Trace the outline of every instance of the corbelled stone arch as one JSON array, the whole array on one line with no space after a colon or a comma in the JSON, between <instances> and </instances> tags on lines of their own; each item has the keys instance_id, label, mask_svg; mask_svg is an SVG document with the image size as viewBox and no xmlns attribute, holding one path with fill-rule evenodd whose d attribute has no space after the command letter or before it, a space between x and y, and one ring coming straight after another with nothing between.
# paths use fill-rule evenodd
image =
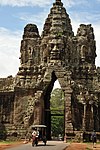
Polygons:
<instances>
[{"instance_id":1,"label":"corbelled stone arch","mask_svg":"<svg viewBox=\"0 0 100 150\"><path fill-rule=\"evenodd\" d=\"M45 82L44 96L44 124L47 125L47 133L48 137L46 138L51 139L51 119L50 104L50 100L51 94L54 84L54 83L57 79L56 74L55 76L55 71L51 71L50 69L50 72L46 73L45 77L45 79L47 75L48 77L48 81L46 78L45 80L46 84Z\"/></svg>"},{"instance_id":2,"label":"corbelled stone arch","mask_svg":"<svg viewBox=\"0 0 100 150\"><path fill-rule=\"evenodd\" d=\"M65 130L64 128L65 133L65 137L66 137L66 133L70 134L68 133L73 132L73 125L72 118L73 118L72 114L73 116L72 112L72 108L73 92L72 84L73 82L72 75L71 71L67 70L64 70L64 68L60 67L61 68L57 71L56 72L57 78L60 84L62 91L63 89L64 95L64 117L65 121L64 119L65 128L64 126Z\"/></svg>"}]
</instances>

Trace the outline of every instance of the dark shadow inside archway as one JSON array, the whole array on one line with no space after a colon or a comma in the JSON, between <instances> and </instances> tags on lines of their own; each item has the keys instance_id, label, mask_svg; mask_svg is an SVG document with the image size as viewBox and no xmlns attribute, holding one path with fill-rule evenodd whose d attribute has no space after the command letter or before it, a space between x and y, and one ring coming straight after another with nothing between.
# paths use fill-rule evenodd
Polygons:
<instances>
[{"instance_id":1,"label":"dark shadow inside archway","mask_svg":"<svg viewBox=\"0 0 100 150\"><path fill-rule=\"evenodd\" d=\"M54 124L55 124L54 120L59 120L60 117L60 121L62 116L63 120L63 128L62 126L63 130L63 133L59 132L58 133L58 137L62 134L63 136L64 132L64 108L63 106L63 112L62 114L58 112L61 111L62 111L61 109L60 111L58 106L56 109L56 107L52 109L50 101L51 99L52 93L51 95L54 85L54 84L57 79L57 78L54 71L53 71L51 75L51 80L49 84L46 89L44 97L44 108L45 106L44 111L45 109L44 116L45 120L44 122L47 127L47 139L50 140L51 140L51 136L54 134L52 132L54 131L53 128ZM55 102L56 104L56 101ZM57 124L56 125L57 127ZM52 131L51 130L52 128Z\"/></svg>"}]
</instances>

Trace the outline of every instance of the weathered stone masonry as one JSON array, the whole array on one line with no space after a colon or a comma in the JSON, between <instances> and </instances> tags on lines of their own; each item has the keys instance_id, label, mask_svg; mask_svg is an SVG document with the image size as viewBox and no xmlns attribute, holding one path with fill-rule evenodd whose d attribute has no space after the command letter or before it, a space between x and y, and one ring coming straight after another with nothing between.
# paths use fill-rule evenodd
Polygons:
<instances>
[{"instance_id":1,"label":"weathered stone masonry","mask_svg":"<svg viewBox=\"0 0 100 150\"><path fill-rule=\"evenodd\" d=\"M11 76L4 79L0 79L0 115L1 129L5 130L7 134L12 134L16 133L16 137L17 136L23 137L28 130L32 124L46 124L47 128L48 138L50 138L50 110L50 95L53 88L54 82L58 79L65 96L65 135L69 135L73 133L77 136L81 132L87 133L95 129L98 133L100 130L100 68L96 68L95 64L96 52L96 47L94 33L91 24L87 25L83 24L80 25L75 36L72 30L71 21L65 9L61 0L56 0L52 7L44 25L43 31L40 37L37 26L33 24L27 24L24 30L23 38L22 38L20 50L21 55L20 58L20 64L19 70L17 74L14 78Z\"/></svg>"}]
</instances>

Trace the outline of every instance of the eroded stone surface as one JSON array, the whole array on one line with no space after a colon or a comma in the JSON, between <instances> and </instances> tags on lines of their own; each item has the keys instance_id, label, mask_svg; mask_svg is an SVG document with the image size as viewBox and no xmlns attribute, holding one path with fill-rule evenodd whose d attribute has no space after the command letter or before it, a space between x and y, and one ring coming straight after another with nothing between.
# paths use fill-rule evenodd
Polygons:
<instances>
[{"instance_id":1,"label":"eroded stone surface","mask_svg":"<svg viewBox=\"0 0 100 150\"><path fill-rule=\"evenodd\" d=\"M30 126L33 124L46 124L48 128L47 129L48 134L50 138L50 94L52 90L55 80L58 79L65 96L65 135L69 135L74 132L76 136L80 136L80 131L84 131L88 132L94 130L99 131L100 129L100 68L96 68L95 64L96 52L96 47L93 28L90 23L89 25L82 24L80 25L75 36L72 30L71 21L68 14L63 6L63 4L60 0L56 0L51 9L45 22L43 29L42 35L40 37L37 26L33 24L27 24L24 29L23 38L21 42L20 53L21 53L20 60L21 65L17 74L14 78L11 76L4 79L0 79L0 122L9 135L10 134L16 133L17 135L22 136L30 132Z\"/></svg>"}]
</instances>

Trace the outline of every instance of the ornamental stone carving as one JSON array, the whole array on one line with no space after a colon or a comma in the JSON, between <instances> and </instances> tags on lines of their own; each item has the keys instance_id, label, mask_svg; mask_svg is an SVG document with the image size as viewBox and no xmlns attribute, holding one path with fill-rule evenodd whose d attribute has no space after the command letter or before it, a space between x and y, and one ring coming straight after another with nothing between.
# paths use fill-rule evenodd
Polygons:
<instances>
[{"instance_id":1,"label":"ornamental stone carving","mask_svg":"<svg viewBox=\"0 0 100 150\"><path fill-rule=\"evenodd\" d=\"M7 133L7 135L12 135L13 132L18 134L22 139L25 135L26 131L30 130L31 125L36 124L43 124L47 125L47 133L49 140L50 138L51 129L50 126L51 122L50 105L50 97L54 84L54 82L58 79L65 96L65 107L64 120L65 126L64 133L65 137L70 135L74 133L74 138L84 134L83 133L87 134L94 129L98 132L100 132L100 67L96 68L95 62L96 54L96 45L94 33L93 28L91 24L86 25L82 23L78 29L75 37L72 28L71 21L65 9L61 0L55 0L46 20L40 37L37 26L34 24L27 24L24 29L24 32L22 38L20 50L20 65L18 73L15 77L10 76L6 78L0 78L0 125L1 123L3 128Z\"/></svg>"}]
</instances>

